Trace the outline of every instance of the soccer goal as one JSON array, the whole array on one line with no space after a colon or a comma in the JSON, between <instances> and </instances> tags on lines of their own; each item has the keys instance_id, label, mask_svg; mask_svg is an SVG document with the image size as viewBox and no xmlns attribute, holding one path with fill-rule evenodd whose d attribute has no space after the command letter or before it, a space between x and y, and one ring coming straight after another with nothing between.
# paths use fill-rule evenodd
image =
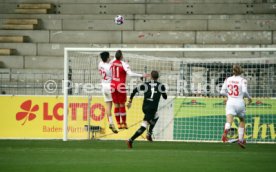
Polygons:
<instances>
[{"instance_id":1,"label":"soccer goal","mask_svg":"<svg viewBox=\"0 0 276 172\"><path fill-rule=\"evenodd\" d=\"M159 119L154 129L154 140L175 141L212 142L219 142L223 131L225 120L225 97L220 96L219 92L224 81L227 77L232 76L232 68L233 64L240 64L244 71L242 75L248 82L248 92L253 98L253 102L246 107L246 130L245 137L248 142L254 142L275 143L276 113L276 48L65 48L64 53L64 80L63 84L64 98L64 135L63 140L72 139L113 139L117 140L128 139L139 127L143 118L142 106L143 98L143 92L134 98L132 108L127 110L127 122L130 129L124 130L119 130L119 134L114 134L108 127L108 120L106 116L106 110L101 91L100 76L98 70L98 65L101 60L99 54L104 51L109 51L112 59L116 51L120 49L123 53L124 61L128 63L132 71L138 73L149 73L153 70L159 71L160 75L159 81L166 86L169 97L169 99L160 101L158 113ZM127 82L128 99L132 90L137 86L143 82L140 78L128 77ZM235 118L233 125L231 126L234 130L238 128L238 118ZM237 137L237 133L233 132L231 137ZM144 140L146 135L142 135L139 139Z\"/></svg>"}]
</instances>

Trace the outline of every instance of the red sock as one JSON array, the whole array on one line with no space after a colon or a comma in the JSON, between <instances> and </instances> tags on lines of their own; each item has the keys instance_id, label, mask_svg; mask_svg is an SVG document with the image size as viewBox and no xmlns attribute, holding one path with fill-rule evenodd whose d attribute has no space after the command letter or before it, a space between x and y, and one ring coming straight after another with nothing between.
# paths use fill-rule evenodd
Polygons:
<instances>
[{"instance_id":1,"label":"red sock","mask_svg":"<svg viewBox=\"0 0 276 172\"><path fill-rule=\"evenodd\" d=\"M121 115L122 123L125 124L126 124L126 115L122 116Z\"/></svg>"},{"instance_id":2,"label":"red sock","mask_svg":"<svg viewBox=\"0 0 276 172\"><path fill-rule=\"evenodd\" d=\"M122 121L123 124L126 124L126 111L125 107L120 107L120 114Z\"/></svg>"},{"instance_id":3,"label":"red sock","mask_svg":"<svg viewBox=\"0 0 276 172\"><path fill-rule=\"evenodd\" d=\"M120 124L120 117L119 106L117 109L115 106L114 111L115 117L117 124Z\"/></svg>"},{"instance_id":4,"label":"red sock","mask_svg":"<svg viewBox=\"0 0 276 172\"><path fill-rule=\"evenodd\" d=\"M227 129L225 129L224 131L224 135L225 133L227 135L229 130Z\"/></svg>"}]
</instances>

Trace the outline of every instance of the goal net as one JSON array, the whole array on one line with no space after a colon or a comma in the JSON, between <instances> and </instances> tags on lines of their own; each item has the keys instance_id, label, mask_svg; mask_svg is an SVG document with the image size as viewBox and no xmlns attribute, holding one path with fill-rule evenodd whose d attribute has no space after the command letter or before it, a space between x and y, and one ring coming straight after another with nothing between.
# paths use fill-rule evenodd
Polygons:
<instances>
[{"instance_id":1,"label":"goal net","mask_svg":"<svg viewBox=\"0 0 276 172\"><path fill-rule=\"evenodd\" d=\"M276 101L276 55L275 48L156 48L152 49L148 48L119 48L122 50L125 62L129 64L132 71L140 74L149 73L153 70L159 71L160 75L159 82L165 84L169 97L166 101L161 98L158 111L159 119L153 131L154 140L175 141L186 141L217 142L221 141L221 136L224 128L225 120L225 97L220 96L219 92L224 81L227 77L232 76L232 68L233 64L240 64L244 72L242 75L248 82L248 92L253 98L253 103L246 106L246 130L245 137L248 142L256 142L275 143ZM65 48L64 67L64 82L63 86L64 98L64 136L63 140L72 139L113 139L124 140L129 138L140 126L144 115L142 111L143 93L135 96L132 107L127 110L127 122L129 129L119 130L119 134L114 134L108 127L109 123L106 114L106 107L101 90L101 77L98 71L98 65L101 60L99 54L104 51L109 51L112 59L118 48ZM144 81L136 77L127 77L127 91L128 99L132 90ZM234 121L231 127L234 129L238 128L239 119L234 117ZM238 133L234 132L231 137L236 138ZM145 140L145 134L137 139ZM112 109L113 122L116 123L114 114Z\"/></svg>"}]
</instances>

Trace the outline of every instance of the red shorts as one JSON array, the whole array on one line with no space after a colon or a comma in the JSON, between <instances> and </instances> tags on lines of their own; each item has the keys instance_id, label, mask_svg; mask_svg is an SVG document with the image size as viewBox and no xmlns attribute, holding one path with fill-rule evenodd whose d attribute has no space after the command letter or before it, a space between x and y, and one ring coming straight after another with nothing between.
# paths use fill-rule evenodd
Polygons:
<instances>
[{"instance_id":1,"label":"red shorts","mask_svg":"<svg viewBox=\"0 0 276 172\"><path fill-rule=\"evenodd\" d=\"M119 104L123 104L125 103L127 98L127 94L126 91L122 92L123 91L119 91L115 89L114 89L111 94L112 96L113 103Z\"/></svg>"},{"instance_id":2,"label":"red shorts","mask_svg":"<svg viewBox=\"0 0 276 172\"><path fill-rule=\"evenodd\" d=\"M127 98L127 96L126 87L124 83L115 83L117 82L113 83L111 81L111 94L113 103L120 104L124 104L126 102Z\"/></svg>"}]
</instances>

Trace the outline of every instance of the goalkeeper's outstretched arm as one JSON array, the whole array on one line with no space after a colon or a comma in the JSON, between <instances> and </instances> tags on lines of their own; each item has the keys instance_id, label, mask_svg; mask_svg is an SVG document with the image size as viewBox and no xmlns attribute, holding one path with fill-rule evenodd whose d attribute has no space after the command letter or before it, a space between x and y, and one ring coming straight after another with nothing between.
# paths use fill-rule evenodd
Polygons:
<instances>
[{"instance_id":1,"label":"goalkeeper's outstretched arm","mask_svg":"<svg viewBox=\"0 0 276 172\"><path fill-rule=\"evenodd\" d=\"M132 92L130 96L130 98L128 102L127 107L130 108L131 106L132 101L137 92L142 91L145 89L145 85L143 84L138 86L132 91Z\"/></svg>"}]
</instances>

